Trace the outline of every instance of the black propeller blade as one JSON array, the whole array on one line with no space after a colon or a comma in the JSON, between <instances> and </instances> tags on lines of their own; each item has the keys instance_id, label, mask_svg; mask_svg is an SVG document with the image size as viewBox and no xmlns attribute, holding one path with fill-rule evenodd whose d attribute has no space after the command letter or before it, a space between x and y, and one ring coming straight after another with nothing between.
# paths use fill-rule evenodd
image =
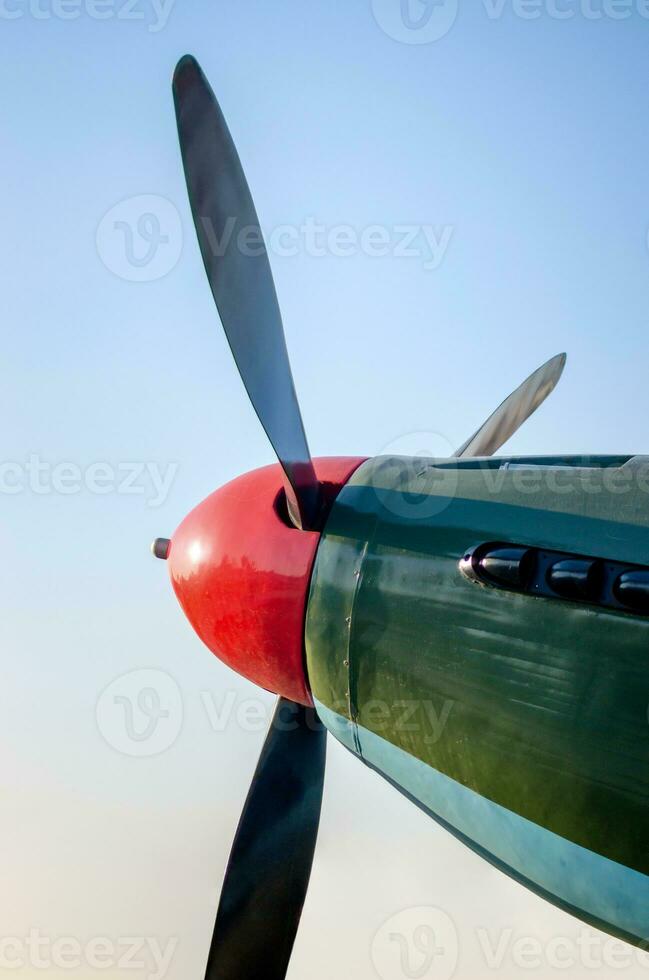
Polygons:
<instances>
[{"instance_id":1,"label":"black propeller blade","mask_svg":"<svg viewBox=\"0 0 649 980\"><path fill-rule=\"evenodd\" d=\"M319 824L325 767L326 733L313 710L280 698L266 739L237 830L226 873L205 975L206 980L284 980L298 927L310 875Z\"/></svg>"},{"instance_id":2,"label":"black propeller blade","mask_svg":"<svg viewBox=\"0 0 649 980\"><path fill-rule=\"evenodd\" d=\"M197 61L189 55L180 60L174 73L173 90L180 144L192 214L208 279L233 356L253 405L286 474L289 511L296 526L306 529L318 527L321 493L307 443L288 358L281 317L266 248L249 188L233 141L215 97Z\"/></svg>"},{"instance_id":3,"label":"black propeller blade","mask_svg":"<svg viewBox=\"0 0 649 980\"><path fill-rule=\"evenodd\" d=\"M519 428L543 402L554 389L560 378L566 362L566 354L562 353L549 360L531 375L509 396L468 441L454 453L455 457L472 457L493 455Z\"/></svg>"}]
</instances>

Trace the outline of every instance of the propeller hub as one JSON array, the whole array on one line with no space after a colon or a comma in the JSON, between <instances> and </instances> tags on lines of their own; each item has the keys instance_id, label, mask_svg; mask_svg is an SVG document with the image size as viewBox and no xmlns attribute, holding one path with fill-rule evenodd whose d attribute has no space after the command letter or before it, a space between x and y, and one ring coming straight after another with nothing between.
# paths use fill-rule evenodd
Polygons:
<instances>
[{"instance_id":1,"label":"propeller hub","mask_svg":"<svg viewBox=\"0 0 649 980\"><path fill-rule=\"evenodd\" d=\"M232 668L265 689L304 705L313 704L304 667L304 621L311 574L320 532L296 530L287 517L282 467L277 464L244 474L210 495L186 517L175 533L167 550L170 574L177 597L194 630L213 653ZM315 460L315 469L326 499L332 500L363 460L355 458L330 458Z\"/></svg>"}]
</instances>

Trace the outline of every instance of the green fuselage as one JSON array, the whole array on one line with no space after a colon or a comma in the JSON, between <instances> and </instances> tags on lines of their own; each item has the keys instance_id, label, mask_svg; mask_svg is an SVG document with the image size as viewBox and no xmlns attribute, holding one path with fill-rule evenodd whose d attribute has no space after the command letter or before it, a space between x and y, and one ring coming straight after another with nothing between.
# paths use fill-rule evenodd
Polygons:
<instances>
[{"instance_id":1,"label":"green fuselage","mask_svg":"<svg viewBox=\"0 0 649 980\"><path fill-rule=\"evenodd\" d=\"M649 617L593 604L483 587L463 575L458 564L468 551L484 542L501 542L637 565L649 565L649 469L641 458L469 460L432 464L429 460L379 457L363 464L341 492L332 509L318 551L307 614L306 644L309 679L321 719L339 740L485 857L557 904L616 935L637 943L649 939Z\"/></svg>"}]
</instances>

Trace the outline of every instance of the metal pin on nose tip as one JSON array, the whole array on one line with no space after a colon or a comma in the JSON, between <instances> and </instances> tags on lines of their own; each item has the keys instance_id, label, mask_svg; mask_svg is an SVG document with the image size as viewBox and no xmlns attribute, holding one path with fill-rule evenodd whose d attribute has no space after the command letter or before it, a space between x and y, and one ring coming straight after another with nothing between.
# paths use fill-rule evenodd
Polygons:
<instances>
[{"instance_id":1,"label":"metal pin on nose tip","mask_svg":"<svg viewBox=\"0 0 649 980\"><path fill-rule=\"evenodd\" d=\"M161 537L155 539L152 544L151 547L152 554L157 558L165 561L168 557L171 543L170 539Z\"/></svg>"}]
</instances>

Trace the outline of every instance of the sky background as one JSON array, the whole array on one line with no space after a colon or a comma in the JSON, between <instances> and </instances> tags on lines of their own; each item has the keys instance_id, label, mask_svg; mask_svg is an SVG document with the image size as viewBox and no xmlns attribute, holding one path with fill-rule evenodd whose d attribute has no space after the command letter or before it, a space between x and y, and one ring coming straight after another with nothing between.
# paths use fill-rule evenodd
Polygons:
<instances>
[{"instance_id":1,"label":"sky background","mask_svg":"<svg viewBox=\"0 0 649 980\"><path fill-rule=\"evenodd\" d=\"M647 453L649 264L648 12L640 1L564 0L522 4L447 0L434 7L380 0L339 3L247 0L170 0L157 11L151 0L0 0L3 359L1 368L4 655L0 736L2 874L0 974L15 977L124 976L127 937L147 941L128 977L202 978L223 869L273 701L220 665L193 635L172 594L165 568L150 557L149 541L170 534L190 508L229 478L274 459L231 360L203 273L186 199L170 91L172 68L185 51L197 55L213 85L240 151L264 229L296 228L297 248L270 254L305 424L313 454L375 454L391 449L449 451L463 441L513 388L547 357L566 349L569 361L559 389L509 443L511 453ZM457 943L457 976L475 980L566 975L550 962L553 939L565 939L579 958L570 977L611 977L605 938L591 932L598 968L587 968L576 945L584 928L482 863L331 740L322 824L312 883L289 975L293 979L451 977ZM439 914L450 930L445 954L424 974L425 954L401 966L388 935L408 929ZM124 697L133 705L135 731L147 731L135 695L151 686L172 708L151 740L127 737ZM358 246L314 250L299 229L309 220L330 231L349 226ZM374 224L389 238L387 255L370 255L359 236ZM70 937L92 961L74 970L55 941ZM515 942L528 936L541 942L540 964L532 968ZM414 255L399 254L400 227L421 229ZM621 975L633 980L648 974L627 948ZM433 229L446 247L432 264L423 229ZM173 954L161 973L150 950L156 943ZM141 471L174 477L163 495ZM43 940L40 966L26 944L31 931ZM482 949L499 947L497 967Z\"/></svg>"}]
</instances>

